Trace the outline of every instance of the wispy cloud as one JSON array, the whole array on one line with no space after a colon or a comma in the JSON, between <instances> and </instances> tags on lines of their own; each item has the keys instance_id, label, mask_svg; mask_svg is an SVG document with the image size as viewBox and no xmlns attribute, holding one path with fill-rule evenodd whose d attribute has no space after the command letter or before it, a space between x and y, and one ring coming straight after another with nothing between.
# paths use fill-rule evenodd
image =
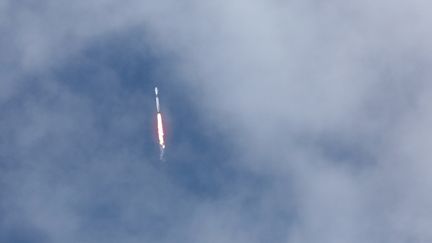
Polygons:
<instances>
[{"instance_id":1,"label":"wispy cloud","mask_svg":"<svg viewBox=\"0 0 432 243\"><path fill-rule=\"evenodd\" d=\"M118 2L93 0L80 3L61 1L4 1L0 2L0 172L0 241L9 242L304 242L427 242L431 240L430 187L430 133L430 64L429 3L419 0L408 3L400 1L241 1L134 1ZM168 148L172 142L171 159L166 165L155 165L153 133L152 86L155 81L165 86Z\"/></svg>"}]
</instances>

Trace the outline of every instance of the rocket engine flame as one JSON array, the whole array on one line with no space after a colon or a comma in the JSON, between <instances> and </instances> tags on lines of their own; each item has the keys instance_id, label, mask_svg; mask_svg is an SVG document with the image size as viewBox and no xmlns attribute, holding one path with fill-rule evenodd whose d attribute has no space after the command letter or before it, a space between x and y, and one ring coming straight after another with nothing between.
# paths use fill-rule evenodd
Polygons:
<instances>
[{"instance_id":1,"label":"rocket engine flame","mask_svg":"<svg viewBox=\"0 0 432 243\"><path fill-rule=\"evenodd\" d=\"M165 147L164 136L164 132L162 118L161 113L157 113L157 126L158 134L159 144L163 150Z\"/></svg>"}]
</instances>

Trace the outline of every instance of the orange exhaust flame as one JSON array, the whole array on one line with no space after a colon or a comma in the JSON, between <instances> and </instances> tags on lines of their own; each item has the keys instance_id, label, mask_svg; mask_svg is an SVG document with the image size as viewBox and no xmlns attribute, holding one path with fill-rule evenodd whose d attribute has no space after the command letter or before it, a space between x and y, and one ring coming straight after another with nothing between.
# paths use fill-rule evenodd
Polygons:
<instances>
[{"instance_id":1,"label":"orange exhaust flame","mask_svg":"<svg viewBox=\"0 0 432 243\"><path fill-rule=\"evenodd\" d=\"M158 135L159 143L161 150L161 158L163 154L163 152L164 148L165 149L164 132L162 118L161 113L157 113L157 125Z\"/></svg>"}]
</instances>

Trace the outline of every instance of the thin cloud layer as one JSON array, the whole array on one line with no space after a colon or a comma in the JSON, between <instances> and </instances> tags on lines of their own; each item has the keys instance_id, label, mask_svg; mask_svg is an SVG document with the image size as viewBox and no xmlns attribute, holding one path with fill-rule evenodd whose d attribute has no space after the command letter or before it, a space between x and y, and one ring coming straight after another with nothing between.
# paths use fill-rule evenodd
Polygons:
<instances>
[{"instance_id":1,"label":"thin cloud layer","mask_svg":"<svg viewBox=\"0 0 432 243\"><path fill-rule=\"evenodd\" d=\"M106 0L75 3L64 1L4 1L0 3L0 51L0 96L1 118L0 242L242 242L428 242L432 240L429 190L431 183L428 124L430 124L430 65L429 3L422 1L403 2L307 1L188 1L181 3L167 0L157 3L132 0L120 3ZM156 166L152 129L152 87L154 82L161 82L165 92L165 109L172 135L170 161L164 166Z\"/></svg>"}]
</instances>

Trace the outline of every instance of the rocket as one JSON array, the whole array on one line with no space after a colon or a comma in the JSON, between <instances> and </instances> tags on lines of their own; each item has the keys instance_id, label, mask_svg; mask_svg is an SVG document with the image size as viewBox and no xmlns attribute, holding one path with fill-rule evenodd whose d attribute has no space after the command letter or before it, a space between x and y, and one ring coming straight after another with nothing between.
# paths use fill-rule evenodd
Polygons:
<instances>
[{"instance_id":1,"label":"rocket","mask_svg":"<svg viewBox=\"0 0 432 243\"><path fill-rule=\"evenodd\" d=\"M160 113L159 96L158 98L158 89L159 88L155 87L155 93L156 105L157 113Z\"/></svg>"},{"instance_id":2,"label":"rocket","mask_svg":"<svg viewBox=\"0 0 432 243\"><path fill-rule=\"evenodd\" d=\"M158 93L158 89L156 86L154 90L155 92L155 96L157 115L157 129L160 151L160 160L164 160L163 158L165 147L164 137L164 133L162 117L160 110L159 98Z\"/></svg>"}]
</instances>

